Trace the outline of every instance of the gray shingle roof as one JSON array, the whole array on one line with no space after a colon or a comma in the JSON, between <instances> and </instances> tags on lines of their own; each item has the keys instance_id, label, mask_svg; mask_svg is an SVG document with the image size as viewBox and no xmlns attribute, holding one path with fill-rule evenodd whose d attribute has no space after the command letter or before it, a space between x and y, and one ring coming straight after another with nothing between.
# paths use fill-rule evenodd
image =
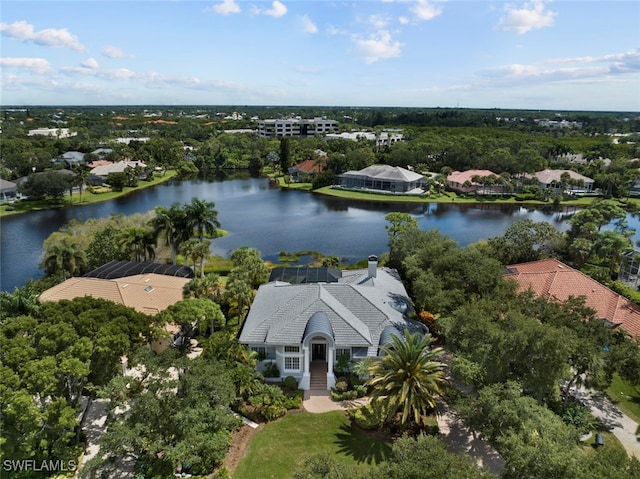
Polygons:
<instances>
[{"instance_id":1,"label":"gray shingle roof","mask_svg":"<svg viewBox=\"0 0 640 479\"><path fill-rule=\"evenodd\" d=\"M404 298L409 302L406 292L395 271L380 267L375 278L369 278L367 270L345 271L339 283L293 284L277 282L268 283L260 287L245 322L239 341L245 344L263 344L277 345L302 343L309 324L314 324L319 317L327 319L336 345L368 347L375 355L383 330L391 326L398 330L408 327L415 327L394 304L398 297Z\"/></svg>"},{"instance_id":2,"label":"gray shingle roof","mask_svg":"<svg viewBox=\"0 0 640 479\"><path fill-rule=\"evenodd\" d=\"M343 174L346 176L364 176L372 178L392 180L407 182L417 181L422 180L424 176L400 167L396 167L388 165L373 165L357 171L349 171Z\"/></svg>"}]
</instances>

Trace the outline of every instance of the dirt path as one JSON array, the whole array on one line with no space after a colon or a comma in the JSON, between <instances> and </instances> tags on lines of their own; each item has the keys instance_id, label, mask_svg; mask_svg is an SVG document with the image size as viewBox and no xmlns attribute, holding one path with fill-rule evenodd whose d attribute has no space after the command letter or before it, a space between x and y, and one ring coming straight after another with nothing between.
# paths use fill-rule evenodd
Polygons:
<instances>
[{"instance_id":1,"label":"dirt path","mask_svg":"<svg viewBox=\"0 0 640 479\"><path fill-rule=\"evenodd\" d=\"M234 472L245 453L248 445L251 439L258 430L247 425L245 425L233 434L232 439L232 443L224 462L223 465L228 471L230 477L233 477Z\"/></svg>"}]
</instances>

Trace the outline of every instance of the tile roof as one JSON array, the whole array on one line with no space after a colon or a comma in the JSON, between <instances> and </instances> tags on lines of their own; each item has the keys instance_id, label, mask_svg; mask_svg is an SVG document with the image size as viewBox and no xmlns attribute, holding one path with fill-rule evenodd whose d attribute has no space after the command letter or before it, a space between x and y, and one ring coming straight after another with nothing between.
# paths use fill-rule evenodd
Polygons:
<instances>
[{"instance_id":1,"label":"tile roof","mask_svg":"<svg viewBox=\"0 0 640 479\"><path fill-rule=\"evenodd\" d=\"M287 170L291 173L296 172L313 173L317 173L322 172L324 167L323 163L318 161L314 159L308 159L299 163L292 167Z\"/></svg>"},{"instance_id":2,"label":"tile roof","mask_svg":"<svg viewBox=\"0 0 640 479\"><path fill-rule=\"evenodd\" d=\"M374 278L370 277L367 270L355 270L344 272L344 276L336 283L324 283L292 284L280 282L270 282L260 287L247 317L240 336L240 341L244 344L298 344L302 342L308 322L315 313L321 312L325 314L331 325L336 345L360 347L368 347L370 356L376 354L380 338L387 326L394 326L400 329L406 328L417 329L416 325L406 318L401 307L397 307L398 298L404 298L408 304L406 291L394 270L379 267Z\"/></svg>"},{"instance_id":3,"label":"tile roof","mask_svg":"<svg viewBox=\"0 0 640 479\"><path fill-rule=\"evenodd\" d=\"M594 180L571 170L550 169L546 169L526 176L533 177L537 178L540 183L547 184L556 183L561 181L562 174L568 173L571 179L584 181L586 183L593 183Z\"/></svg>"},{"instance_id":4,"label":"tile roof","mask_svg":"<svg viewBox=\"0 0 640 479\"><path fill-rule=\"evenodd\" d=\"M373 165L357 171L352 170L342 174L346 176L364 176L372 178L410 182L422 180L425 176L400 167L387 165Z\"/></svg>"},{"instance_id":5,"label":"tile roof","mask_svg":"<svg viewBox=\"0 0 640 479\"><path fill-rule=\"evenodd\" d=\"M454 171L447 177L447 181L454 183L464 184L466 181L470 181L473 184L472 178L475 176L483 177L484 176L492 176L490 175L500 176L489 170L468 170L462 172L458 171Z\"/></svg>"},{"instance_id":6,"label":"tile roof","mask_svg":"<svg viewBox=\"0 0 640 479\"><path fill-rule=\"evenodd\" d=\"M520 291L532 290L537 295L545 298L563 301L569 298L582 296L586 298L585 304L596 312L597 316L604 319L626 331L634 337L640 337L640 306L627 299L586 275L555 259L546 259L544 260L507 266L507 277L515 279L518 283Z\"/></svg>"},{"instance_id":7,"label":"tile roof","mask_svg":"<svg viewBox=\"0 0 640 479\"><path fill-rule=\"evenodd\" d=\"M85 277L73 277L43 292L40 296L40 301L57 301L65 299L71 300L77 297L90 296L96 298L100 298L130 307L145 314L154 315L162 311L171 305L183 299L182 290L184 286L190 279L150 273L130 276L111 280Z\"/></svg>"}]
</instances>

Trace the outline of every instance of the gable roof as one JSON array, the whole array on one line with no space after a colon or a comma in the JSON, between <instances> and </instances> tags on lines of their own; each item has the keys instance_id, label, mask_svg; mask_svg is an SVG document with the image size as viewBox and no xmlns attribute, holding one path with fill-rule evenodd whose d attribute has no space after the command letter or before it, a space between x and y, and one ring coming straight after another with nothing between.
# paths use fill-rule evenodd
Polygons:
<instances>
[{"instance_id":1,"label":"gable roof","mask_svg":"<svg viewBox=\"0 0 640 479\"><path fill-rule=\"evenodd\" d=\"M518 283L520 291L532 290L536 295L552 300L564 301L571 297L585 296L585 304L596 312L597 316L626 331L632 336L640 337L640 310L639 306L586 275L555 259L546 259L539 261L517 264L507 266L507 277L515 279Z\"/></svg>"},{"instance_id":2,"label":"gable roof","mask_svg":"<svg viewBox=\"0 0 640 479\"><path fill-rule=\"evenodd\" d=\"M150 315L154 315L162 311L171 305L183 299L182 290L189 279L155 274L143 274L108 280L106 279L83 277L73 277L43 292L40 296L40 301L57 301L65 299L70 300L79 297L90 296L96 298L100 298L130 307L140 312Z\"/></svg>"},{"instance_id":3,"label":"gable roof","mask_svg":"<svg viewBox=\"0 0 640 479\"><path fill-rule=\"evenodd\" d=\"M291 284L274 281L260 287L244 324L239 341L244 344L270 344L275 345L300 344L310 330L320 330L333 337L337 346L369 347L369 355L376 355L380 339L390 325L399 330L408 328L426 331L404 316L406 308L396 307L398 298L403 298L409 304L406 291L395 271L378 267L375 278L370 276L368 270L356 270L345 272L338 282L322 283Z\"/></svg>"},{"instance_id":4,"label":"gable roof","mask_svg":"<svg viewBox=\"0 0 640 479\"><path fill-rule=\"evenodd\" d=\"M11 192L16 190L17 186L17 184L13 182L0 178L0 192Z\"/></svg>"}]
</instances>

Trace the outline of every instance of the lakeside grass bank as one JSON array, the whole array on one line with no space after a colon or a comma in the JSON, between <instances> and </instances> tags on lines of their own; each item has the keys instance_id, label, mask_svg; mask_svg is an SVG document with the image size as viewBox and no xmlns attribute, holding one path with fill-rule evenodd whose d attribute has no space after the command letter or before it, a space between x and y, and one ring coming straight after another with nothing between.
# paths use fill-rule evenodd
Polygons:
<instances>
[{"instance_id":1,"label":"lakeside grass bank","mask_svg":"<svg viewBox=\"0 0 640 479\"><path fill-rule=\"evenodd\" d=\"M57 203L53 203L47 200L39 200L35 201L21 200L15 203L9 204L4 204L0 206L0 218L2 217L34 211L38 211L77 205L85 205L104 202L120 197L125 196L134 192L166 182L178 176L177 170L169 170L161 176L157 175L150 181L140 181L137 187L126 187L121 191L113 191L105 193L91 193L88 191L84 191L81 196L77 191L72 194L66 193L61 201Z\"/></svg>"}]
</instances>

